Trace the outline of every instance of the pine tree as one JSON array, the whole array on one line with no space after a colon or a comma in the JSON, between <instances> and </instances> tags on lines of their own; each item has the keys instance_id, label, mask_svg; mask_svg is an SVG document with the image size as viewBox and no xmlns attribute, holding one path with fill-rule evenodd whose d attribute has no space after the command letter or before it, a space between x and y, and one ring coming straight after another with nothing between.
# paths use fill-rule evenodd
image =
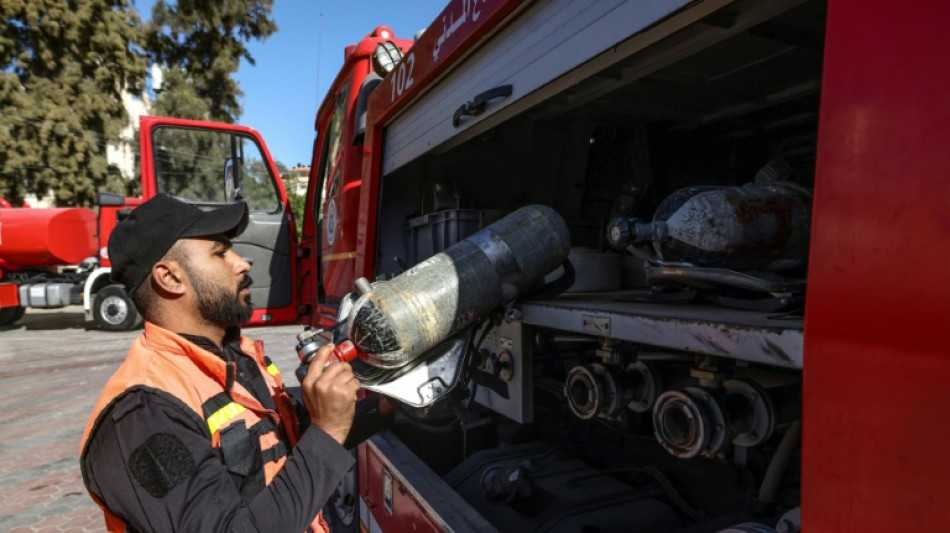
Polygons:
<instances>
[{"instance_id":1,"label":"pine tree","mask_svg":"<svg viewBox=\"0 0 950 533\"><path fill-rule=\"evenodd\" d=\"M28 192L43 196L52 189L57 205L93 205L97 190L125 193L125 185L106 161L106 145L120 142L117 136L128 120L122 100L122 91L139 92L145 74L144 39L141 22L127 0L0 0L0 14L3 20L0 35L0 195L16 203Z\"/></svg>"},{"instance_id":2,"label":"pine tree","mask_svg":"<svg viewBox=\"0 0 950 533\"><path fill-rule=\"evenodd\" d=\"M270 16L273 0L179 0L173 4L159 0L153 6L151 20L147 28L147 46L155 61L167 70L164 87L156 103L158 112L172 116L232 123L241 115L239 99L243 94L233 76L238 70L242 58L252 65L255 61L244 44L253 39L264 40L278 29Z\"/></svg>"}]
</instances>

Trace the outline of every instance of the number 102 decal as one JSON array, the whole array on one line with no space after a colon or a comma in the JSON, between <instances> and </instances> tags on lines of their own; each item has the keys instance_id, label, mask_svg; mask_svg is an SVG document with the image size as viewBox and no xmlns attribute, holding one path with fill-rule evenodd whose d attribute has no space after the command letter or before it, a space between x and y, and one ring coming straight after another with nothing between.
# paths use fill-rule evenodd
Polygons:
<instances>
[{"instance_id":1,"label":"number 102 decal","mask_svg":"<svg viewBox=\"0 0 950 533\"><path fill-rule=\"evenodd\" d=\"M401 61L393 74L393 78L391 82L391 102L394 102L396 98L400 96L414 84L413 72L415 61L415 54L411 51L403 62Z\"/></svg>"}]
</instances>

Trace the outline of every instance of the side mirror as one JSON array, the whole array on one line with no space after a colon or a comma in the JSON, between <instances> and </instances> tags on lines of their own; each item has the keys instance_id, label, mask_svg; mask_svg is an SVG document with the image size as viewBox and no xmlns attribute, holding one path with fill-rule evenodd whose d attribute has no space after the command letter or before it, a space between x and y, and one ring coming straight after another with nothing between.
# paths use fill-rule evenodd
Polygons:
<instances>
[{"instance_id":1,"label":"side mirror","mask_svg":"<svg viewBox=\"0 0 950 533\"><path fill-rule=\"evenodd\" d=\"M243 194L241 188L241 170L243 167L241 159L236 157L226 159L224 167L223 179L225 195L225 201L230 203L243 200Z\"/></svg>"}]
</instances>

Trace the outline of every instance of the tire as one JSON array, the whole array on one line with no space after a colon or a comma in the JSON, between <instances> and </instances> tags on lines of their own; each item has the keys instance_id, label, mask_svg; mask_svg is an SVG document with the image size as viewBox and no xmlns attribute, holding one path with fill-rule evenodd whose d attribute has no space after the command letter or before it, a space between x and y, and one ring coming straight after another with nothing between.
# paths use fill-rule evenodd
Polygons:
<instances>
[{"instance_id":1,"label":"tire","mask_svg":"<svg viewBox=\"0 0 950 533\"><path fill-rule=\"evenodd\" d=\"M324 518L328 524L330 529L334 533L356 533L360 531L358 480L358 466L355 462L354 465L346 474L323 509ZM356 456L355 448L351 453Z\"/></svg>"},{"instance_id":2,"label":"tire","mask_svg":"<svg viewBox=\"0 0 950 533\"><path fill-rule=\"evenodd\" d=\"M0 308L0 326L5 326L13 324L25 315L25 308L20 306L10 307Z\"/></svg>"},{"instance_id":3,"label":"tire","mask_svg":"<svg viewBox=\"0 0 950 533\"><path fill-rule=\"evenodd\" d=\"M109 331L125 331L133 329L142 324L142 318L121 285L108 285L97 292L94 299L93 316L96 323L103 329Z\"/></svg>"}]
</instances>

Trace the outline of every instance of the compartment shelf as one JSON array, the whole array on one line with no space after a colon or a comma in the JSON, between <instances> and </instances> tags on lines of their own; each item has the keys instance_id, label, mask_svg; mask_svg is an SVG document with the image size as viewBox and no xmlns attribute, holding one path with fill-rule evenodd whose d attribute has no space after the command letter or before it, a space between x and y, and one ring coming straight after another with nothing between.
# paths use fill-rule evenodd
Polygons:
<instances>
[{"instance_id":1,"label":"compartment shelf","mask_svg":"<svg viewBox=\"0 0 950 533\"><path fill-rule=\"evenodd\" d=\"M803 368L803 319L795 316L715 307L704 305L676 305L628 301L643 293L634 291L611 292L613 293L568 295L553 299L529 301L521 303L522 321L529 325L579 333L672 349L717 356L796 369Z\"/></svg>"}]
</instances>

